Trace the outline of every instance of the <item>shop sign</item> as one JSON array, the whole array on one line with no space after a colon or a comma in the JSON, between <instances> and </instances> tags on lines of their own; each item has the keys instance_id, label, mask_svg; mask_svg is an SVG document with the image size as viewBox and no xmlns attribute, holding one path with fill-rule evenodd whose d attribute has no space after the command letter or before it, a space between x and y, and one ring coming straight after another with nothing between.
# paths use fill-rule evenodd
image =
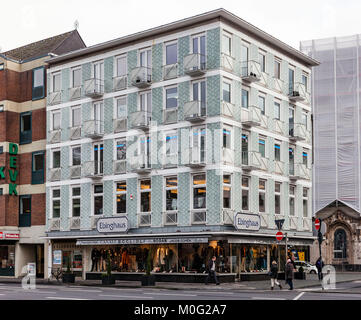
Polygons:
<instances>
[{"instance_id":1,"label":"shop sign","mask_svg":"<svg viewBox=\"0 0 361 320\"><path fill-rule=\"evenodd\" d=\"M7 239L19 239L19 233L13 232L0 232L0 240Z\"/></svg>"},{"instance_id":2,"label":"shop sign","mask_svg":"<svg viewBox=\"0 0 361 320\"><path fill-rule=\"evenodd\" d=\"M27 268L28 275L33 276L37 275L36 274L36 263L28 263Z\"/></svg>"},{"instance_id":3,"label":"shop sign","mask_svg":"<svg viewBox=\"0 0 361 320\"><path fill-rule=\"evenodd\" d=\"M259 215L249 214L237 213L235 217L235 225L236 229L241 230L247 230L258 231L260 228L260 219Z\"/></svg>"},{"instance_id":4,"label":"shop sign","mask_svg":"<svg viewBox=\"0 0 361 320\"><path fill-rule=\"evenodd\" d=\"M17 184L15 184L18 174L17 157L16 157L18 153L18 145L14 143L9 143L9 153L10 157L9 158L10 163L8 172L10 180L9 187L9 195L18 195L17 190ZM6 178L6 172L5 167L0 167L0 185L1 183L2 185L1 180Z\"/></svg>"},{"instance_id":5,"label":"shop sign","mask_svg":"<svg viewBox=\"0 0 361 320\"><path fill-rule=\"evenodd\" d=\"M114 218L100 218L97 222L97 231L101 233L109 233L114 232L119 233L123 233L128 231L128 221L127 217L118 217Z\"/></svg>"},{"instance_id":6,"label":"shop sign","mask_svg":"<svg viewBox=\"0 0 361 320\"><path fill-rule=\"evenodd\" d=\"M60 250L54 250L53 253L53 264L56 265L61 265L62 263L62 251Z\"/></svg>"},{"instance_id":7,"label":"shop sign","mask_svg":"<svg viewBox=\"0 0 361 320\"><path fill-rule=\"evenodd\" d=\"M153 238L133 239L135 238L129 239L111 239L89 240L78 240L76 244L79 245L118 245L153 244L165 244L188 243L208 243L208 238L185 238Z\"/></svg>"}]
</instances>

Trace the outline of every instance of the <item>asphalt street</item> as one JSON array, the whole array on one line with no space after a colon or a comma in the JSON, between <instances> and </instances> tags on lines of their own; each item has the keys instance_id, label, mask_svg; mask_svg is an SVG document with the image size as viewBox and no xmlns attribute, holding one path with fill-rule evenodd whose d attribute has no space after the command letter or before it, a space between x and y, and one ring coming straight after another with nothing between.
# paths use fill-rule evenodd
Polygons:
<instances>
[{"instance_id":1,"label":"asphalt street","mask_svg":"<svg viewBox=\"0 0 361 320\"><path fill-rule=\"evenodd\" d=\"M37 285L35 289L24 290L20 284L0 284L0 300L143 300L147 301L166 300L271 300L361 300L361 281L355 281L351 282L339 284L336 289L324 291L317 287L292 290L285 289L281 290L277 289L273 291L269 290L233 290L225 289L220 286L209 286L203 290L194 290L186 289L176 290L144 288L122 288L79 286Z\"/></svg>"}]
</instances>

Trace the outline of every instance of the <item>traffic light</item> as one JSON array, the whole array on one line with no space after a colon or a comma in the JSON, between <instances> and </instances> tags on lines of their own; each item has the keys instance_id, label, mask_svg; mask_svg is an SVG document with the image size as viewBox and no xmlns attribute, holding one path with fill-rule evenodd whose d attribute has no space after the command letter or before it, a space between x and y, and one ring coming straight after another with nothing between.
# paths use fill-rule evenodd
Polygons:
<instances>
[{"instance_id":1,"label":"traffic light","mask_svg":"<svg viewBox=\"0 0 361 320\"><path fill-rule=\"evenodd\" d=\"M321 244L323 240L323 235L319 229L318 234L318 242Z\"/></svg>"}]
</instances>

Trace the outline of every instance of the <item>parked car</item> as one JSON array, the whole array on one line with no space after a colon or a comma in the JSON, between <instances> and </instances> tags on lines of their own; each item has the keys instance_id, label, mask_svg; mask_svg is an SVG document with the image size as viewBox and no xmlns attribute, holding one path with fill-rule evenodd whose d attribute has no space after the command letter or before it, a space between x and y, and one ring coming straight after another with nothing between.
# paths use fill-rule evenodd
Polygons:
<instances>
[{"instance_id":1,"label":"parked car","mask_svg":"<svg viewBox=\"0 0 361 320\"><path fill-rule=\"evenodd\" d=\"M298 271L301 266L304 270L304 272L312 274L317 274L317 270L316 266L309 263L310 262L298 261L296 259L295 263L297 271Z\"/></svg>"}]
</instances>

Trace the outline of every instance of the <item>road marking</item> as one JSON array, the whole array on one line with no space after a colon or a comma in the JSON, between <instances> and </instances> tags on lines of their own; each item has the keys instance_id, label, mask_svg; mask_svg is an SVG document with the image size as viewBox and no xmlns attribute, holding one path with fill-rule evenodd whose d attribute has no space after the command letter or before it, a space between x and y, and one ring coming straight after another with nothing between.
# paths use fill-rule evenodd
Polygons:
<instances>
[{"instance_id":1,"label":"road marking","mask_svg":"<svg viewBox=\"0 0 361 320\"><path fill-rule=\"evenodd\" d=\"M146 295L158 295L173 296L192 296L194 297L198 295L193 294L179 294L163 293L159 293L153 292L155 293L143 293Z\"/></svg>"},{"instance_id":2,"label":"road marking","mask_svg":"<svg viewBox=\"0 0 361 320\"><path fill-rule=\"evenodd\" d=\"M68 289L61 289L62 291L75 292L81 292L96 293L100 293L104 291L100 290L84 290Z\"/></svg>"},{"instance_id":3,"label":"road marking","mask_svg":"<svg viewBox=\"0 0 361 320\"><path fill-rule=\"evenodd\" d=\"M206 292L207 291L201 291L202 294L206 293L213 294L219 294L219 292L213 291L214 292L210 291ZM232 295L235 293L231 292L223 292L220 294L224 295L222 294L227 294Z\"/></svg>"},{"instance_id":4,"label":"road marking","mask_svg":"<svg viewBox=\"0 0 361 320\"><path fill-rule=\"evenodd\" d=\"M44 297L47 299L51 299L56 300L54 299L63 300L90 300L88 299L82 298L78 298L62 297Z\"/></svg>"},{"instance_id":5,"label":"road marking","mask_svg":"<svg viewBox=\"0 0 361 320\"><path fill-rule=\"evenodd\" d=\"M106 297L123 298L127 298L142 299L146 298L147 299L153 299L153 297L141 296L135 296L119 295L111 295L101 294L103 295L98 295L101 296Z\"/></svg>"},{"instance_id":6,"label":"road marking","mask_svg":"<svg viewBox=\"0 0 361 320\"><path fill-rule=\"evenodd\" d=\"M302 297L305 293L306 292L302 292L296 296L293 300L297 300Z\"/></svg>"},{"instance_id":7,"label":"road marking","mask_svg":"<svg viewBox=\"0 0 361 320\"><path fill-rule=\"evenodd\" d=\"M286 300L285 298L281 298L273 297L274 298L268 297L253 297L250 299L259 300Z\"/></svg>"}]
</instances>

